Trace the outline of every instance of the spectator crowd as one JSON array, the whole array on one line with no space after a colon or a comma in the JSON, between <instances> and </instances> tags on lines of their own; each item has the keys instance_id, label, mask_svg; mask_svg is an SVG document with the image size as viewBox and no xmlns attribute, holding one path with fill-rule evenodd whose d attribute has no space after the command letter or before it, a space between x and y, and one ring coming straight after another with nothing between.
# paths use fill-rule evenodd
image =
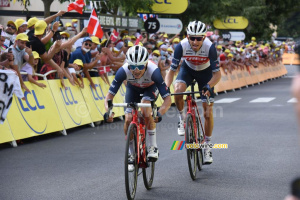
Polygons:
<instances>
[{"instance_id":1,"label":"spectator crowd","mask_svg":"<svg viewBox=\"0 0 300 200\"><path fill-rule=\"evenodd\" d=\"M106 84L110 84L108 76L113 74L126 62L125 55L129 47L136 45L140 45L146 47L150 55L149 59L156 63L161 71L164 78L170 67L175 49L178 44L183 38L178 34L171 37L168 34L162 33L151 34L143 33L139 30L135 32L131 33L127 30L122 30L117 38L110 36L110 32L105 32L104 37L100 38L88 34L86 26L79 32L77 19L71 20L63 26L61 22L56 20L57 17L62 17L66 11L60 11L46 19L40 20L35 17L31 18L27 21L23 19L18 19L14 21L8 21L6 24L0 25L0 65L6 68L15 70L18 74L20 79L21 87L28 91L24 81L28 81L40 87L47 87L44 84L37 82L38 78L35 74L43 74L47 76L47 79L60 79L62 87L65 87L65 82L67 78L72 85L84 88L83 76L89 80L91 86L95 89L95 85L91 77L96 77L100 76ZM271 66L282 61L282 56L284 52L293 52L293 44L283 42L279 44L260 41L256 41L255 37L251 37L251 42L239 41L226 41L216 32L207 32L206 37L214 43L216 47L221 70L226 74L230 73L234 70L248 70L252 67L256 68L260 63L264 66Z\"/></svg>"}]
</instances>

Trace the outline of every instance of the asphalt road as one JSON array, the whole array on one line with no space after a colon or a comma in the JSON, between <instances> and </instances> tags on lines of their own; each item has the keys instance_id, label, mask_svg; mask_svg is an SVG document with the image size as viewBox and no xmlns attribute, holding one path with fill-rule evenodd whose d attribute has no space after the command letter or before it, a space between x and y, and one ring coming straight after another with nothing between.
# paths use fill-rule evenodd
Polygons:
<instances>
[{"instance_id":1,"label":"asphalt road","mask_svg":"<svg viewBox=\"0 0 300 200\"><path fill-rule=\"evenodd\" d=\"M185 150L174 151L170 150L174 140L183 140L184 138L177 135L177 119L174 105L158 126L157 135L160 157L156 164L155 176L152 190L147 191L143 185L142 176L139 176L136 199L211 199L215 200L266 199L283 199L289 192L290 183L295 176L300 176L300 143L293 103L287 101L293 99L290 95L291 78L295 72L295 66L287 66L289 72L287 77L278 79L225 94L219 94L215 99L220 102L215 104L215 125L212 143L228 143L228 149L213 149L213 164L204 167L202 171L198 172L196 181L191 180L188 170ZM68 130L68 136L62 136L56 133L26 140L16 148L12 148L7 144L0 145L0 199L29 200L108 199L126 199L124 179L124 157L125 141L123 131L123 122L119 121L112 124L101 125L94 128L87 126ZM225 98L227 102L234 101L231 103L223 103Z\"/></svg>"}]
</instances>

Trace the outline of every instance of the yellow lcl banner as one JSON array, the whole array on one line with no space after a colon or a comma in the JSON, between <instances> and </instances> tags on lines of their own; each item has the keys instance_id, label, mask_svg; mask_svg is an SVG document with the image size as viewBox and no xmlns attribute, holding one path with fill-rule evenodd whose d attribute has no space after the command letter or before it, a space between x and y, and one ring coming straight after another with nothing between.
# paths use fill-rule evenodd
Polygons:
<instances>
[{"instance_id":1,"label":"yellow lcl banner","mask_svg":"<svg viewBox=\"0 0 300 200\"><path fill-rule=\"evenodd\" d=\"M188 0L155 0L153 5L152 7L153 13L160 14L180 14L184 12L187 9L188 5ZM138 10L139 13L149 13L141 10Z\"/></svg>"},{"instance_id":2,"label":"yellow lcl banner","mask_svg":"<svg viewBox=\"0 0 300 200\"><path fill-rule=\"evenodd\" d=\"M243 29L247 28L249 22L247 21L249 20L244 17L238 16L230 16L225 19L219 20L220 19L214 20L213 24L215 28L220 29Z\"/></svg>"}]
</instances>

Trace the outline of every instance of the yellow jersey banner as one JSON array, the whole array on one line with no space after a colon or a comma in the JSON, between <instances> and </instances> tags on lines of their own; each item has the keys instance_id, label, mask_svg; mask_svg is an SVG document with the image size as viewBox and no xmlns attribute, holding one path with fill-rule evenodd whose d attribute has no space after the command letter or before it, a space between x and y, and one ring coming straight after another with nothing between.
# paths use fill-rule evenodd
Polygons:
<instances>
[{"instance_id":1,"label":"yellow jersey banner","mask_svg":"<svg viewBox=\"0 0 300 200\"><path fill-rule=\"evenodd\" d=\"M52 93L56 103L63 122L65 128L67 129L79 126L90 123L92 122L89 111L90 110L87 105L82 95L80 88L77 86L73 86L68 82L70 81L65 81L66 88L62 88L60 81L61 80L48 80L49 85L52 91Z\"/></svg>"},{"instance_id":2,"label":"yellow jersey banner","mask_svg":"<svg viewBox=\"0 0 300 200\"><path fill-rule=\"evenodd\" d=\"M153 13L160 14L180 14L186 11L187 8L189 3L188 4L188 0L155 0L153 5L152 7ZM140 10L137 12L142 13L147 13L144 11Z\"/></svg>"},{"instance_id":3,"label":"yellow jersey banner","mask_svg":"<svg viewBox=\"0 0 300 200\"><path fill-rule=\"evenodd\" d=\"M46 88L43 89L29 82L24 82L30 91L29 94L26 90L24 93L26 100L21 100L14 96L11 108L8 114L7 119L14 137L16 140L36 136L43 134L59 131L64 129L63 125L50 89L46 81L38 81L46 85Z\"/></svg>"},{"instance_id":4,"label":"yellow jersey banner","mask_svg":"<svg viewBox=\"0 0 300 200\"><path fill-rule=\"evenodd\" d=\"M3 124L0 125L0 143L10 142L14 140L15 140L10 129L8 122L8 120L5 120Z\"/></svg>"},{"instance_id":5,"label":"yellow jersey banner","mask_svg":"<svg viewBox=\"0 0 300 200\"><path fill-rule=\"evenodd\" d=\"M230 16L225 19L219 20L220 19L214 20L213 24L215 28L220 29L243 29L247 28L249 22L247 21L249 20L244 17L240 16Z\"/></svg>"}]
</instances>

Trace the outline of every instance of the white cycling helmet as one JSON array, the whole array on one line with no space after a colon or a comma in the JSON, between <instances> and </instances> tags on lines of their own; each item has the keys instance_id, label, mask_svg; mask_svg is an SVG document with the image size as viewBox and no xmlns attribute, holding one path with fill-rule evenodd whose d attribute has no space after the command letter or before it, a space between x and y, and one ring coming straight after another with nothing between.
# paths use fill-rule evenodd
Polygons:
<instances>
[{"instance_id":1,"label":"white cycling helmet","mask_svg":"<svg viewBox=\"0 0 300 200\"><path fill-rule=\"evenodd\" d=\"M127 52L126 54L126 58L129 65L143 65L147 64L148 60L148 52L146 48L138 45L132 47L130 47Z\"/></svg>"},{"instance_id":2,"label":"white cycling helmet","mask_svg":"<svg viewBox=\"0 0 300 200\"><path fill-rule=\"evenodd\" d=\"M206 26L205 24L200 21L193 21L188 24L190 25L188 25L186 30L188 35L194 35L201 36L205 36L207 31Z\"/></svg>"}]
</instances>

